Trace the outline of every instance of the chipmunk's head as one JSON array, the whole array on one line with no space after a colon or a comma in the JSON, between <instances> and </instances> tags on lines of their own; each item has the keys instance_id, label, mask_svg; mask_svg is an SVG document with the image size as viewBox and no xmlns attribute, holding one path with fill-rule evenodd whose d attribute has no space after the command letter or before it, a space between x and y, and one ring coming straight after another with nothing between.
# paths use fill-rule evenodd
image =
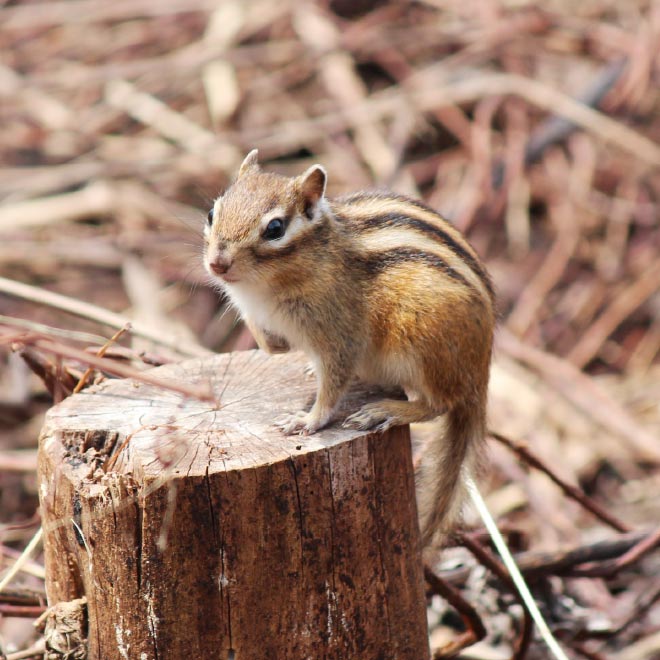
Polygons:
<instances>
[{"instance_id":1,"label":"chipmunk's head","mask_svg":"<svg viewBox=\"0 0 660 660\"><path fill-rule=\"evenodd\" d=\"M241 165L236 181L224 194L217 198L209 213L205 230L205 267L211 275L225 285L268 283L285 268L292 273L297 256L303 254L306 244L319 241L319 227L326 222L329 210L325 199L326 171L319 165L314 165L299 177L289 178L262 171L257 161L258 153L256 149L250 152Z\"/></svg>"}]
</instances>

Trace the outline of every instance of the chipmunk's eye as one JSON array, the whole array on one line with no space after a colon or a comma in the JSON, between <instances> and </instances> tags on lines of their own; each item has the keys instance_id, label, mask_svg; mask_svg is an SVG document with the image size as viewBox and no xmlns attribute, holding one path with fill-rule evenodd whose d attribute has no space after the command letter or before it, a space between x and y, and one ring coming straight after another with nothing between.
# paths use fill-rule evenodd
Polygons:
<instances>
[{"instance_id":1,"label":"chipmunk's eye","mask_svg":"<svg viewBox=\"0 0 660 660\"><path fill-rule=\"evenodd\" d=\"M208 226L211 226L213 222L214 210L213 208L208 212L207 219Z\"/></svg>"},{"instance_id":2,"label":"chipmunk's eye","mask_svg":"<svg viewBox=\"0 0 660 660\"><path fill-rule=\"evenodd\" d=\"M280 218L275 218L270 220L263 233L263 238L270 241L280 239L284 235L285 231L285 226L284 221Z\"/></svg>"}]
</instances>

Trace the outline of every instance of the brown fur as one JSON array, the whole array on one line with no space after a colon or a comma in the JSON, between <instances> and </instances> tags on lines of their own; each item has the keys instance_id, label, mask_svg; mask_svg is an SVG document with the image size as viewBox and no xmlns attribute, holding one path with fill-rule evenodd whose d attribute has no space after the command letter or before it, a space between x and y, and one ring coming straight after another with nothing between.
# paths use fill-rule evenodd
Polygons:
<instances>
[{"instance_id":1,"label":"brown fur","mask_svg":"<svg viewBox=\"0 0 660 660\"><path fill-rule=\"evenodd\" d=\"M495 316L491 281L474 251L456 229L420 202L387 193L362 193L335 201L324 198L325 172L317 165L293 180L261 171L253 151L242 165L237 181L215 204L214 221L207 234L206 261L210 271L215 258L231 264L224 287L246 319L262 349L285 350L287 346L305 349L315 364L318 381L317 401L309 412L290 415L281 425L288 432L312 433L329 422L352 376L384 385L401 385L412 398L408 401L385 400L366 406L344 422L359 428L385 429L392 425L432 419L446 412L445 427L428 451L419 474L421 526L426 545L437 535L442 539L455 523L461 504L462 470L472 465L480 453L484 435L486 396ZM287 228L282 239L268 240L263 232L273 217L281 218Z\"/></svg>"}]
</instances>

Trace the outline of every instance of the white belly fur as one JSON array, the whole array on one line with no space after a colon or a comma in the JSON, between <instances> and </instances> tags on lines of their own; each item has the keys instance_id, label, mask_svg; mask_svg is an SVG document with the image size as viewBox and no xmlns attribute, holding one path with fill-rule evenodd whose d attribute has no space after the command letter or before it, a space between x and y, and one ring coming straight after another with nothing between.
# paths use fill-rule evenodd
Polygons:
<instances>
[{"instance_id":1,"label":"white belly fur","mask_svg":"<svg viewBox=\"0 0 660 660\"><path fill-rule=\"evenodd\" d=\"M225 289L235 307L240 311L241 315L259 328L273 335L286 339L292 348L303 348L297 327L293 320L282 313L280 308L268 293L259 288L247 285L225 284Z\"/></svg>"}]
</instances>

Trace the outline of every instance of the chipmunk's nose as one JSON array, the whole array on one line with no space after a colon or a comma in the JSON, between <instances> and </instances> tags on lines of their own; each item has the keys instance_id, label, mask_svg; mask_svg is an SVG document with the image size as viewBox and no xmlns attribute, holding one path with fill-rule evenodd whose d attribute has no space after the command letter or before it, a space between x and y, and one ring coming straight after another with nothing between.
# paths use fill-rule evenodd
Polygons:
<instances>
[{"instance_id":1,"label":"chipmunk's nose","mask_svg":"<svg viewBox=\"0 0 660 660\"><path fill-rule=\"evenodd\" d=\"M218 253L209 263L209 267L214 273L218 275L222 275L226 274L231 267L233 262L231 258L227 255L222 253Z\"/></svg>"}]
</instances>

